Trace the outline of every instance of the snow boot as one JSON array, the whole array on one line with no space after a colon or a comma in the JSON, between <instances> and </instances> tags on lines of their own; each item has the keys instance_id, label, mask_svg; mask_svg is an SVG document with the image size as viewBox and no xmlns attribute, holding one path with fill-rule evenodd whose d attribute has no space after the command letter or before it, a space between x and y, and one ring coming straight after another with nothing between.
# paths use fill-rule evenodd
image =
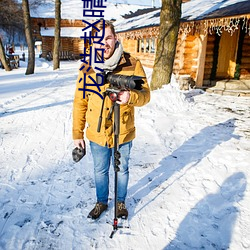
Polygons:
<instances>
[{"instance_id":1,"label":"snow boot","mask_svg":"<svg viewBox=\"0 0 250 250\"><path fill-rule=\"evenodd\" d=\"M118 218L127 219L128 215L128 211L127 210L124 202L118 202L117 205L117 209L118 207L117 212L117 216Z\"/></svg>"},{"instance_id":2,"label":"snow boot","mask_svg":"<svg viewBox=\"0 0 250 250\"><path fill-rule=\"evenodd\" d=\"M106 210L107 210L108 207L109 206L100 202L97 202L95 206L90 212L88 216L88 218L90 218L94 220L99 218L102 213Z\"/></svg>"}]
</instances>

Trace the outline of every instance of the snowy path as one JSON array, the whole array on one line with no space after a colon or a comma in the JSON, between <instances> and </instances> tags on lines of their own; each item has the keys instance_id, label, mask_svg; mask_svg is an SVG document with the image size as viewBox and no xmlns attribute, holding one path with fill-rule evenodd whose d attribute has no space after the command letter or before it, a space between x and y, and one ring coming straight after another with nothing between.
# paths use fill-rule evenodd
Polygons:
<instances>
[{"instance_id":1,"label":"snowy path","mask_svg":"<svg viewBox=\"0 0 250 250\"><path fill-rule=\"evenodd\" d=\"M113 239L108 238L113 227L106 222L113 222L113 174L111 170L110 197L109 211L98 222L90 223L85 218L95 202L95 193L92 168L92 158L87 144L87 154L80 163L74 164L71 159L72 142L71 137L71 111L78 63L64 63L61 70L53 72L46 63L41 63L35 75L26 77L17 70L8 75L4 72L0 72L0 196L0 249L77 249L189 249L250 249L250 239L248 234L250 230L249 192L250 158L250 99L203 94L196 91L181 93L172 86L167 86L161 91L153 91L151 101L147 106L137 109L137 137L134 141L131 159L130 178L127 203L130 229L119 229Z\"/></svg>"}]
</instances>

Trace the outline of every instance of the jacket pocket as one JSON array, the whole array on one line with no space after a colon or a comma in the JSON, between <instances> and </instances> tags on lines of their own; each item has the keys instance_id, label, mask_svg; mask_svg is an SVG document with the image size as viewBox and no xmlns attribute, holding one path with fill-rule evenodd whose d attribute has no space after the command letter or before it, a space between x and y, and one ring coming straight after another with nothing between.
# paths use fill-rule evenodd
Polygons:
<instances>
[{"instance_id":1,"label":"jacket pocket","mask_svg":"<svg viewBox=\"0 0 250 250\"><path fill-rule=\"evenodd\" d=\"M125 107L121 109L120 124L120 133L123 134L128 132L134 129L134 109L130 107Z\"/></svg>"}]
</instances>

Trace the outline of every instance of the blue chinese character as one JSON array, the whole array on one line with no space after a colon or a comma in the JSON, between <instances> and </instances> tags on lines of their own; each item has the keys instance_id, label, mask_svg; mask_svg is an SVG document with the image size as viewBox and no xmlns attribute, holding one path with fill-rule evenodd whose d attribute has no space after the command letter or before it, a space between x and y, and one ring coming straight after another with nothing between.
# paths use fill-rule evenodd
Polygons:
<instances>
[{"instance_id":1,"label":"blue chinese character","mask_svg":"<svg viewBox=\"0 0 250 250\"><path fill-rule=\"evenodd\" d=\"M92 63L92 47L89 48L89 54L87 51L86 47L84 47L84 53L79 55L84 58L81 59L81 63L82 62L86 64L89 64L91 67ZM89 61L86 60L88 56L89 60Z\"/></svg>"},{"instance_id":2,"label":"blue chinese character","mask_svg":"<svg viewBox=\"0 0 250 250\"><path fill-rule=\"evenodd\" d=\"M95 48L94 51L94 63L104 63L104 53L105 49L103 48ZM97 52L100 51L101 53L101 55Z\"/></svg>"},{"instance_id":3,"label":"blue chinese character","mask_svg":"<svg viewBox=\"0 0 250 250\"><path fill-rule=\"evenodd\" d=\"M87 8L92 9L94 7L101 8L105 8L107 7L103 5L103 0L82 0L83 2L83 8ZM104 0L105 2L108 0Z\"/></svg>"},{"instance_id":4,"label":"blue chinese character","mask_svg":"<svg viewBox=\"0 0 250 250\"><path fill-rule=\"evenodd\" d=\"M93 7L93 0L82 0L83 2L83 8L88 8L92 9Z\"/></svg>"},{"instance_id":5,"label":"blue chinese character","mask_svg":"<svg viewBox=\"0 0 250 250\"><path fill-rule=\"evenodd\" d=\"M93 82L92 84L88 83L86 83L86 78L87 74L85 72L84 74L84 79L80 78L79 83L83 80L83 88L78 88L79 91L83 91L83 99L85 99L85 91L93 92L94 93L98 95L102 100L103 98L103 96L99 93L101 91L100 86L103 86L104 84L104 76L100 73L96 74L96 78L99 80L95 81L95 79L93 77L89 76L87 77ZM96 86L99 92L98 92L92 89L87 89L86 87L89 86Z\"/></svg>"},{"instance_id":6,"label":"blue chinese character","mask_svg":"<svg viewBox=\"0 0 250 250\"><path fill-rule=\"evenodd\" d=\"M99 18L104 17L104 13L103 15L104 10L83 10L83 16L86 17L97 17Z\"/></svg>"},{"instance_id":7,"label":"blue chinese character","mask_svg":"<svg viewBox=\"0 0 250 250\"><path fill-rule=\"evenodd\" d=\"M95 28L96 32L92 35L92 31L90 31L88 32L89 34L86 32L84 32L84 36L80 36L81 39L84 39L84 43L87 43L88 40L90 45L92 44L92 39L95 39L94 43L104 45L104 43L100 42L103 40L105 33L105 29L102 30L101 34L98 33L100 33L100 29L98 29L95 25L100 22L102 21L103 23L103 27L105 27L105 21L104 18L93 23L92 24L87 21L83 20L81 21L87 24L88 26L81 30L84 31L90 28L91 26L94 31ZM97 39L99 40L96 40Z\"/></svg>"},{"instance_id":8,"label":"blue chinese character","mask_svg":"<svg viewBox=\"0 0 250 250\"><path fill-rule=\"evenodd\" d=\"M103 0L94 0L94 7L102 8L106 8L107 7L103 5ZM105 2L108 0L104 0Z\"/></svg>"}]
</instances>

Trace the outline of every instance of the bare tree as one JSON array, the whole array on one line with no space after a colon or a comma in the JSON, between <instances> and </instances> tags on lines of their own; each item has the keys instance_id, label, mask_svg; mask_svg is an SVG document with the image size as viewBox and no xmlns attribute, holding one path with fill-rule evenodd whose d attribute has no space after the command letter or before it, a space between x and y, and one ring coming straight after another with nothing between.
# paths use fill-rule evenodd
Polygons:
<instances>
[{"instance_id":1,"label":"bare tree","mask_svg":"<svg viewBox=\"0 0 250 250\"><path fill-rule=\"evenodd\" d=\"M24 21L24 24L26 39L28 47L28 63L25 75L33 74L34 73L35 63L35 54L34 43L32 35L31 23L30 18L29 1L27 0L22 0L22 5Z\"/></svg>"},{"instance_id":2,"label":"bare tree","mask_svg":"<svg viewBox=\"0 0 250 250\"><path fill-rule=\"evenodd\" d=\"M4 35L0 36L0 59L2 66L6 69L4 70L9 71L11 70L10 66L7 61L4 46L4 42L10 43L14 43L14 38L16 34L21 34L23 29L22 22L23 24L21 5L15 0L0 0L0 29L2 29Z\"/></svg>"},{"instance_id":3,"label":"bare tree","mask_svg":"<svg viewBox=\"0 0 250 250\"><path fill-rule=\"evenodd\" d=\"M182 0L162 0L162 5L160 17L160 28L158 41L155 61L153 71L151 85L150 85L152 90L159 88L164 84L170 83L174 60L179 28L181 13L181 6Z\"/></svg>"},{"instance_id":4,"label":"bare tree","mask_svg":"<svg viewBox=\"0 0 250 250\"><path fill-rule=\"evenodd\" d=\"M55 25L54 40L53 57L53 69L55 70L59 68L60 68L59 47L60 49L60 32L61 14L61 0L55 0Z\"/></svg>"},{"instance_id":5,"label":"bare tree","mask_svg":"<svg viewBox=\"0 0 250 250\"><path fill-rule=\"evenodd\" d=\"M4 45L3 47L1 36L0 38L0 59L1 63L6 71L10 71L11 69L6 59L5 51L4 50Z\"/></svg>"},{"instance_id":6,"label":"bare tree","mask_svg":"<svg viewBox=\"0 0 250 250\"><path fill-rule=\"evenodd\" d=\"M10 34L11 33L20 32L20 31L22 28L23 18L21 4L16 0L0 0L0 28Z\"/></svg>"}]
</instances>

